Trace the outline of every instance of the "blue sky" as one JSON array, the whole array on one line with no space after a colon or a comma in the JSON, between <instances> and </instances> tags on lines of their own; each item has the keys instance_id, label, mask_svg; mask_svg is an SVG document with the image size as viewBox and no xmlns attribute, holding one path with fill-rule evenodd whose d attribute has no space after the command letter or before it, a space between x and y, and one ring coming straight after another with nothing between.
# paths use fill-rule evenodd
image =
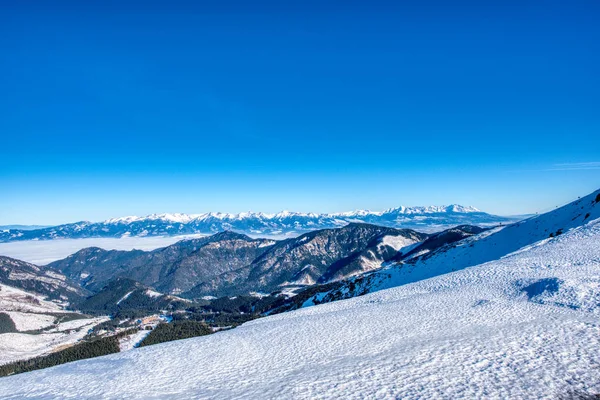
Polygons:
<instances>
[{"instance_id":1,"label":"blue sky","mask_svg":"<svg viewBox=\"0 0 600 400\"><path fill-rule=\"evenodd\" d=\"M600 3L595 1L409 2L204 2L0 2L0 224L50 224L156 212L255 211L273 212L284 209L324 212L365 208L377 210L394 206L460 203L503 215L544 211L600 188Z\"/></svg>"}]
</instances>

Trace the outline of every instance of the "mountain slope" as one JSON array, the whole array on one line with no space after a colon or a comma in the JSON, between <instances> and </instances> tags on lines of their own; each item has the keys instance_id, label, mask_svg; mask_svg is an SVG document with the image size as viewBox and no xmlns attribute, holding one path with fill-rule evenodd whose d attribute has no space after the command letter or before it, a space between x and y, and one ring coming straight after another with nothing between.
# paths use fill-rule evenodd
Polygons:
<instances>
[{"instance_id":1,"label":"mountain slope","mask_svg":"<svg viewBox=\"0 0 600 400\"><path fill-rule=\"evenodd\" d=\"M219 274L246 266L264 252L275 241L264 239L252 239L244 235L228 232L223 232L209 237L180 241L170 246L147 252L138 250L127 251L105 250L97 248L84 249L64 259L52 263L48 266L62 272L74 280L78 280L83 286L92 290L99 290L108 282L118 277L125 277L135 280L164 292L177 294L190 289L199 282L210 279Z\"/></svg>"},{"instance_id":2,"label":"mountain slope","mask_svg":"<svg viewBox=\"0 0 600 400\"><path fill-rule=\"evenodd\" d=\"M41 294L27 291L0 283L0 365L41 355L50 353L60 348L74 344L85 336L90 328L109 319L105 317L93 318L80 314L65 310L62 305Z\"/></svg>"},{"instance_id":3,"label":"mountain slope","mask_svg":"<svg viewBox=\"0 0 600 400\"><path fill-rule=\"evenodd\" d=\"M74 301L84 296L87 292L71 281L64 275L52 269L45 267L41 267L18 260L2 256L0 256L0 283L27 291L36 293L44 296L50 299L62 301Z\"/></svg>"},{"instance_id":4,"label":"mountain slope","mask_svg":"<svg viewBox=\"0 0 600 400\"><path fill-rule=\"evenodd\" d=\"M259 319L232 330L204 337L169 343L1 379L0 397L10 399L62 397L133 398L282 398L522 398L555 399L573 392L600 393L600 385L596 366L600 364L600 325L598 321L600 298L600 221L587 218L586 224L501 259L445 275L347 300Z\"/></svg>"},{"instance_id":5,"label":"mountain slope","mask_svg":"<svg viewBox=\"0 0 600 400\"><path fill-rule=\"evenodd\" d=\"M318 293L318 302L326 302L356 296L429 278L497 259L541 240L548 240L600 217L600 190L550 212L506 226L492 229L451 244L445 245L434 250L409 255L397 264L376 272L352 279L345 284L326 293ZM420 249L414 249L417 253Z\"/></svg>"},{"instance_id":6,"label":"mountain slope","mask_svg":"<svg viewBox=\"0 0 600 400\"><path fill-rule=\"evenodd\" d=\"M119 311L134 311L139 310L147 312L153 311L155 312L177 308L183 308L190 303L186 300L156 292L150 288L130 279L124 278L117 278L111 281L98 292L74 304L73 307L83 312L93 314L107 314L112 315Z\"/></svg>"},{"instance_id":7,"label":"mountain slope","mask_svg":"<svg viewBox=\"0 0 600 400\"><path fill-rule=\"evenodd\" d=\"M290 212L286 211L275 214L253 213L228 214L220 213L208 213L195 215L177 214L156 214L145 217L123 217L95 223L85 221L40 229L30 230L16 229L0 230L0 242L28 240L46 240L60 238L73 238L174 235L193 234L211 234L222 231L234 231L255 235L277 235L288 234L295 235L310 231L340 227L352 222L368 223L397 228L409 228L427 232L440 231L447 227L466 224L490 226L509 222L515 219L491 215L473 208L456 205L450 206L410 207L393 208L382 212L375 212L362 210L344 213L323 214Z\"/></svg>"},{"instance_id":8,"label":"mountain slope","mask_svg":"<svg viewBox=\"0 0 600 400\"><path fill-rule=\"evenodd\" d=\"M136 250L130 251L108 251L97 248L84 249L64 259L48 264L52 268L79 282L87 289L98 291L110 281L118 277L130 278L166 294L180 294L189 297L240 295L258 291L269 293L284 288L311 285L315 283L341 279L381 267L382 263L396 256L398 250L426 239L428 235L409 230L401 230L365 224L352 223L342 228L321 230L308 233L296 238L279 241L264 239L253 239L241 234L230 232L223 232L204 238L180 241L173 245L149 252Z\"/></svg>"},{"instance_id":9,"label":"mountain slope","mask_svg":"<svg viewBox=\"0 0 600 400\"><path fill-rule=\"evenodd\" d=\"M200 284L184 295L191 297L200 297L206 295L221 296L252 292L270 292L281 289L282 287L311 285L319 281L326 281L344 278L362 273L366 271L381 267L381 263L393 257L401 247L411 245L425 239L428 235L409 230L401 230L366 224L351 223L342 228L321 230L308 233L297 238L279 241L251 263L243 268L222 274ZM344 261L348 259L357 262ZM343 264L345 268L338 267Z\"/></svg>"}]
</instances>

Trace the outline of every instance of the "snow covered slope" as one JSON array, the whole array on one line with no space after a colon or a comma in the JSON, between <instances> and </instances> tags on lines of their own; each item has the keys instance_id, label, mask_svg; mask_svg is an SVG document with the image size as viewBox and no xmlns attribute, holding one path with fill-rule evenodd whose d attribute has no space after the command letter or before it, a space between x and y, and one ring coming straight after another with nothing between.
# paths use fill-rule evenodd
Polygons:
<instances>
[{"instance_id":1,"label":"snow covered slope","mask_svg":"<svg viewBox=\"0 0 600 400\"><path fill-rule=\"evenodd\" d=\"M37 293L51 299L62 302L67 302L79 299L88 293L64 275L54 270L7 257L0 256L0 283L13 287L19 288L32 293Z\"/></svg>"},{"instance_id":2,"label":"snow covered slope","mask_svg":"<svg viewBox=\"0 0 600 400\"><path fill-rule=\"evenodd\" d=\"M583 225L498 260L437 277L355 298L259 319L232 330L208 336L163 344L0 379L0 397L8 399L85 398L102 399L141 398L251 399L286 398L408 398L536 398L554 399L573 390L600 394L600 248L600 220L588 217Z\"/></svg>"},{"instance_id":3,"label":"snow covered slope","mask_svg":"<svg viewBox=\"0 0 600 400\"><path fill-rule=\"evenodd\" d=\"M40 314L25 314L30 318L30 322L34 322L37 317L37 323L43 330L42 332L33 334L29 333L13 332L0 334L0 365L20 360L24 360L51 353L60 349L63 349L74 344L86 336L88 330L99 324L108 320L108 317L83 318L62 323L58 323L50 322L51 325L46 324L42 318L47 317L51 317L53 321L59 320L56 316Z\"/></svg>"},{"instance_id":4,"label":"snow covered slope","mask_svg":"<svg viewBox=\"0 0 600 400\"><path fill-rule=\"evenodd\" d=\"M0 284L0 311L9 311L35 313L51 313L60 312L62 309L61 305L53 301L49 301L44 298L44 296L25 291L21 289L2 284Z\"/></svg>"},{"instance_id":5,"label":"snow covered slope","mask_svg":"<svg viewBox=\"0 0 600 400\"><path fill-rule=\"evenodd\" d=\"M0 334L0 365L18 360L22 360L49 353L57 349L73 344L85 336L90 328L108 319L107 317L89 318L79 314L63 310L60 304L53 301L49 301L43 296L5 285L0 284L0 314L5 314L11 319L15 326L14 331Z\"/></svg>"}]
</instances>

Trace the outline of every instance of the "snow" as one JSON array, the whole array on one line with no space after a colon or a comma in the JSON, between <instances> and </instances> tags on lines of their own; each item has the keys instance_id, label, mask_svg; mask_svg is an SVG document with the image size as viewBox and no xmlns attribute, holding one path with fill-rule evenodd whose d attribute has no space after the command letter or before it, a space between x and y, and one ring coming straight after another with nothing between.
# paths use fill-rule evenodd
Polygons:
<instances>
[{"instance_id":1,"label":"snow","mask_svg":"<svg viewBox=\"0 0 600 400\"><path fill-rule=\"evenodd\" d=\"M600 218L579 227L575 227L559 236L490 262L432 278L358 297L258 319L234 329L207 336L163 344L0 379L0 397L8 399L37 398L209 398L213 399L296 398L309 399L354 398L517 398L554 399L572 390L599 393L600 335L598 284L600 277Z\"/></svg>"},{"instance_id":2,"label":"snow","mask_svg":"<svg viewBox=\"0 0 600 400\"><path fill-rule=\"evenodd\" d=\"M388 246L392 247L394 250L399 251L405 247L410 246L418 242L410 238L401 235L397 236L387 235L382 238L382 244Z\"/></svg>"},{"instance_id":3,"label":"snow","mask_svg":"<svg viewBox=\"0 0 600 400\"><path fill-rule=\"evenodd\" d=\"M62 312L62 307L54 302L46 301L43 296L31 293L6 285L0 284L0 310L5 311L13 311L35 313L51 313Z\"/></svg>"},{"instance_id":4,"label":"snow","mask_svg":"<svg viewBox=\"0 0 600 400\"><path fill-rule=\"evenodd\" d=\"M284 287L280 292L281 295L287 297L285 298L290 298L296 296L298 292L305 288L305 286L292 286L290 287Z\"/></svg>"},{"instance_id":5,"label":"snow","mask_svg":"<svg viewBox=\"0 0 600 400\"><path fill-rule=\"evenodd\" d=\"M426 232L430 232L461 224L474 224L490 226L503 222L508 222L514 219L490 215L473 208L450 204L450 206L406 207L393 208L383 211L372 211L362 210L340 213L313 213L285 211L273 214L246 212L235 214L214 212L199 214L154 214L143 217L133 216L114 218L98 223L82 222L43 229L39 231L29 232L23 238L23 231L10 231L0 235L0 241L10 242L25 238L43 241L61 238L108 236L125 240L162 235L180 235L185 232L205 233L214 233L224 230L232 230L275 238L280 235L293 236L297 234L318 229L341 227L353 222L373 223L388 226L411 228ZM105 247L96 240L87 246ZM40 263L44 258L37 256L28 259ZM70 253L76 252L79 248L71 249ZM17 254L5 253L17 257Z\"/></svg>"},{"instance_id":6,"label":"snow","mask_svg":"<svg viewBox=\"0 0 600 400\"><path fill-rule=\"evenodd\" d=\"M58 239L48 240L34 240L0 243L0 255L2 255L40 265L44 265L57 260L62 259L84 248L93 247L99 247L108 250L130 250L134 249L147 250L153 250L157 248L168 246L182 240L207 236L202 234L194 234L192 235L166 236L129 237L113 238Z\"/></svg>"},{"instance_id":7,"label":"snow","mask_svg":"<svg viewBox=\"0 0 600 400\"><path fill-rule=\"evenodd\" d=\"M61 334L43 334L35 335L19 333L5 333L0 336L0 365L16 361L35 357L49 352L49 349L68 343L67 335Z\"/></svg>"},{"instance_id":8,"label":"snow","mask_svg":"<svg viewBox=\"0 0 600 400\"><path fill-rule=\"evenodd\" d=\"M153 290L149 289L148 288L145 292L146 295L153 298L159 297L163 295L163 294Z\"/></svg>"},{"instance_id":9,"label":"snow","mask_svg":"<svg viewBox=\"0 0 600 400\"><path fill-rule=\"evenodd\" d=\"M122 298L118 300L116 304L118 305L123 301L127 299L134 291L129 291L131 292L126 293Z\"/></svg>"},{"instance_id":10,"label":"snow","mask_svg":"<svg viewBox=\"0 0 600 400\"><path fill-rule=\"evenodd\" d=\"M49 353L74 343L84 337L90 328L109 319L107 317L87 318L61 322L54 326L54 322L62 315L67 316L73 313L64 311L60 305L46 300L42 296L4 285L0 285L0 311L9 315L19 333L8 333L0 334L0 365L11 362L30 358ZM21 332L43 329L42 333L34 334Z\"/></svg>"},{"instance_id":11,"label":"snow","mask_svg":"<svg viewBox=\"0 0 600 400\"><path fill-rule=\"evenodd\" d=\"M384 211L380 214L404 214L408 215L417 214L428 214L451 213L476 213L482 211L472 206L463 206L455 204L452 204L448 206L420 206L408 207L402 206L395 208L391 208Z\"/></svg>"},{"instance_id":12,"label":"snow","mask_svg":"<svg viewBox=\"0 0 600 400\"><path fill-rule=\"evenodd\" d=\"M15 324L16 329L19 331L24 331L35 330L45 328L53 324L56 319L56 317L52 315L48 315L35 313L29 313L14 311L4 311L0 309L0 312L3 312L9 315L11 319Z\"/></svg>"},{"instance_id":13,"label":"snow","mask_svg":"<svg viewBox=\"0 0 600 400\"><path fill-rule=\"evenodd\" d=\"M450 212L457 213L472 213L481 211L475 207L452 204L448 206L424 206L408 207L402 206L381 211L359 210L344 212L324 214L319 214L311 212L293 212L288 210L284 210L273 214L252 211L236 213L211 212L199 214L166 213L162 214L152 214L144 217L140 216L128 216L108 219L103 223L110 224L129 224L144 221L155 221L157 220L184 224L194 221L202 221L212 218L223 220L241 220L257 218L263 220L278 220L293 217L336 217L334 216L348 217L380 216L386 213L419 214L446 213Z\"/></svg>"},{"instance_id":14,"label":"snow","mask_svg":"<svg viewBox=\"0 0 600 400\"><path fill-rule=\"evenodd\" d=\"M256 292L249 292L249 295L254 297L261 298L267 297L271 294L266 293Z\"/></svg>"},{"instance_id":15,"label":"snow","mask_svg":"<svg viewBox=\"0 0 600 400\"><path fill-rule=\"evenodd\" d=\"M59 332L77 329L91 325L95 325L102 322L106 321L110 318L106 317L101 317L97 318L88 318L73 320L61 323L55 328L51 331Z\"/></svg>"},{"instance_id":16,"label":"snow","mask_svg":"<svg viewBox=\"0 0 600 400\"><path fill-rule=\"evenodd\" d=\"M301 307L309 307L313 306L322 300L326 293L318 293L318 294L312 297L304 302Z\"/></svg>"},{"instance_id":17,"label":"snow","mask_svg":"<svg viewBox=\"0 0 600 400\"><path fill-rule=\"evenodd\" d=\"M358 210L352 211L329 214L330 216L353 217L376 216L381 216L387 214L405 214L409 215L416 214L424 214L447 213L451 212L456 213L472 213L481 212L481 210L471 206L464 206L453 204L448 206L413 206L411 207L401 206L394 208L390 208L383 211Z\"/></svg>"},{"instance_id":18,"label":"snow","mask_svg":"<svg viewBox=\"0 0 600 400\"><path fill-rule=\"evenodd\" d=\"M144 221L149 220L157 220L178 223L186 223L198 218L202 214L191 214L191 215L179 213L164 213L162 214L152 214L145 217L131 216L121 217L117 218L113 218L103 221L107 224L130 224L134 222Z\"/></svg>"},{"instance_id":19,"label":"snow","mask_svg":"<svg viewBox=\"0 0 600 400\"><path fill-rule=\"evenodd\" d=\"M297 279L293 281L287 281L279 285L280 287L297 286L303 286L312 285L316 283L316 278L310 273L313 272L314 266L310 264L308 264L301 269L295 276Z\"/></svg>"},{"instance_id":20,"label":"snow","mask_svg":"<svg viewBox=\"0 0 600 400\"><path fill-rule=\"evenodd\" d=\"M119 342L120 351L122 352L134 349L143 339L151 333L151 330L140 330L134 334L126 336L120 339Z\"/></svg>"},{"instance_id":21,"label":"snow","mask_svg":"<svg viewBox=\"0 0 600 400\"><path fill-rule=\"evenodd\" d=\"M68 316L72 312L64 311L60 304L45 300L42 296L4 285L0 285L0 312L8 314L15 324L16 329L21 332L0 334L0 365L14 361L30 358L45 354L75 343L86 335L88 330L99 323L106 321L108 317L87 318L61 322L54 326L54 322L62 315ZM36 334L20 333L26 331L30 331L44 329L43 333Z\"/></svg>"},{"instance_id":22,"label":"snow","mask_svg":"<svg viewBox=\"0 0 600 400\"><path fill-rule=\"evenodd\" d=\"M59 324L58 328L39 334L11 333L5 333L0 335L0 365L19 360L27 359L53 352L71 345L82 339L92 327L109 319L108 317L93 318L70 321L63 324ZM0 397L4 397L1 393Z\"/></svg>"}]
</instances>

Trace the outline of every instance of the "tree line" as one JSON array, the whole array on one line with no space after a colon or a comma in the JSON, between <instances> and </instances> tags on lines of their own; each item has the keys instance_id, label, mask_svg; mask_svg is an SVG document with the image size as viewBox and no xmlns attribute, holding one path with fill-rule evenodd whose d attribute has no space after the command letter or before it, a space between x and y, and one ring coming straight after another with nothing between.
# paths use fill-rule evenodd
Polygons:
<instances>
[{"instance_id":1,"label":"tree line","mask_svg":"<svg viewBox=\"0 0 600 400\"><path fill-rule=\"evenodd\" d=\"M119 338L137 332L137 329L122 332L116 335L102 338L91 341L81 342L63 350L26 360L18 361L0 366L0 376L6 376L50 367L70 362L111 354L120 352L119 342Z\"/></svg>"}]
</instances>

